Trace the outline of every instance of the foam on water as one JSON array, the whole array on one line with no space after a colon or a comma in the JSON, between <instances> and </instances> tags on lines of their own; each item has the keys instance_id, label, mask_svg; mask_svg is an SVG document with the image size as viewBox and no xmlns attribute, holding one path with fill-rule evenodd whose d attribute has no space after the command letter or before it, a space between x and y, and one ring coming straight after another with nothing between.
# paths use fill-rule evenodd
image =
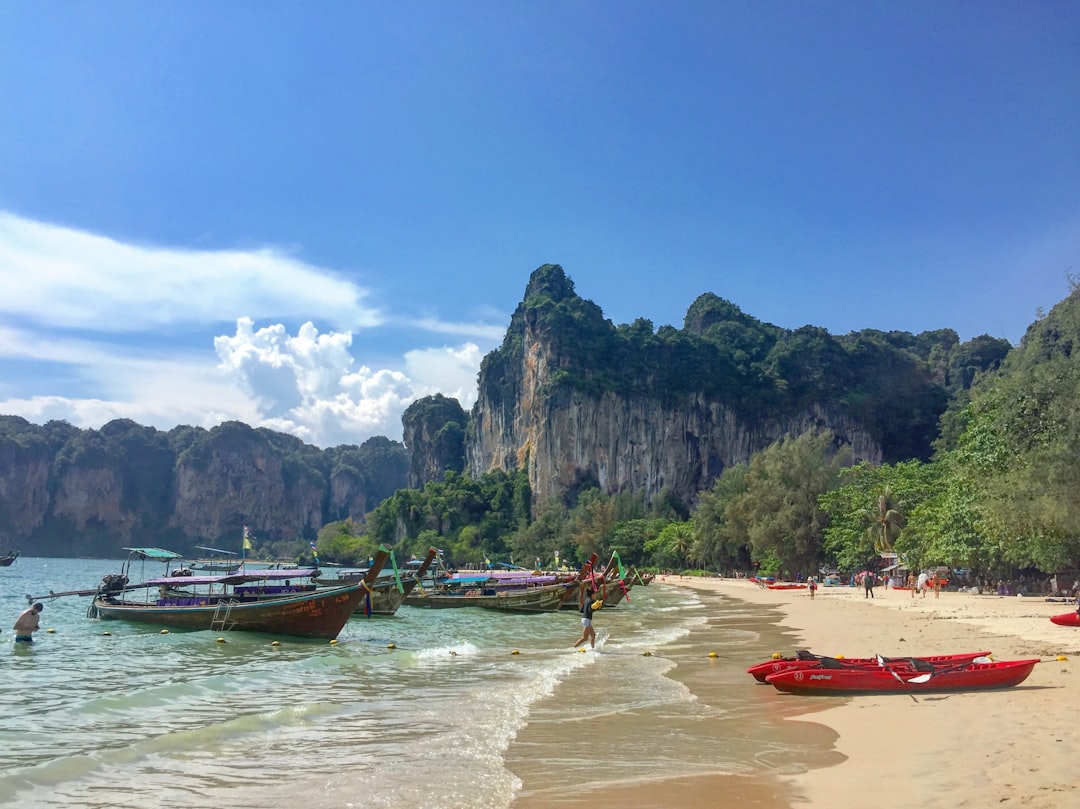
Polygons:
<instances>
[{"instance_id":1,"label":"foam on water","mask_svg":"<svg viewBox=\"0 0 1080 809\"><path fill-rule=\"evenodd\" d=\"M676 772L740 772L762 766L790 767L791 750L764 734L750 750L733 743L704 755L697 740L724 733L725 722L703 723L753 710L739 702L701 703L684 677L745 674L723 661L704 662L699 646L722 644L729 657L762 651L750 617L735 609L729 622L712 623L697 592L655 585L633 590L631 602L597 612L597 653L578 654L570 645L580 634L580 617L573 611L531 615L492 614L480 609L422 610L403 607L395 619L353 618L336 645L248 635L229 633L222 644L214 632L160 632L156 627L86 619L87 599L73 598L47 602L43 624L57 629L26 654L0 657L10 703L0 717L0 804L42 807L259 807L297 804L312 809L361 805L373 809L406 805L506 809L526 783L584 784L597 760L615 777L648 779L659 765ZM14 593L86 588L119 565L98 562L88 582L86 561L23 559L4 572L0 614L18 614L26 602ZM603 729L630 721L630 732L606 737ZM585 739L599 733L596 744L578 744L579 728ZM556 739L536 748L529 739Z\"/></svg>"}]
</instances>

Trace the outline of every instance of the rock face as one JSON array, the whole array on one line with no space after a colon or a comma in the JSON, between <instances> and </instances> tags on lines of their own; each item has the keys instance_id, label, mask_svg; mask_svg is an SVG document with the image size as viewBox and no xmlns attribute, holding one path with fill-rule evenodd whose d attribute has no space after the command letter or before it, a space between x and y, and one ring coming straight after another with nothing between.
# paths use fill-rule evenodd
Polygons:
<instances>
[{"instance_id":1,"label":"rock face","mask_svg":"<svg viewBox=\"0 0 1080 809\"><path fill-rule=\"evenodd\" d=\"M555 304L573 297L573 287L559 270L553 280L536 278L550 267L535 272L524 301L515 313L504 346L486 360L480 376L478 400L473 408L467 450L468 469L475 476L491 470L527 469L535 503L591 485L610 493L631 491L649 498L667 488L688 504L729 465L748 463L751 456L786 435L798 435L810 429L830 429L862 459L879 463L883 452L866 428L847 417L816 404L786 417L747 420L723 403L696 393L674 402L648 393L584 392L555 384L555 377L576 361L561 351L562 337L551 332L550 318L544 316L544 305L532 305L539 297Z\"/></svg>"},{"instance_id":2,"label":"rock face","mask_svg":"<svg viewBox=\"0 0 1080 809\"><path fill-rule=\"evenodd\" d=\"M408 457L402 444L376 437L360 445L320 450L289 436L230 421L209 431L182 426L166 433L125 420L110 422L99 431L80 430L60 421L36 426L16 417L0 417L0 547L17 547L43 555L121 556L124 545L157 545L184 553L199 544L238 550L244 524L262 541L312 539L325 523L349 517L360 519L378 502L407 483Z\"/></svg>"},{"instance_id":3,"label":"rock face","mask_svg":"<svg viewBox=\"0 0 1080 809\"><path fill-rule=\"evenodd\" d=\"M457 400L437 394L415 401L403 414L404 443L410 454L411 463L409 477L409 488L420 489L428 482L441 480L446 471L462 472L464 468L464 442L468 416Z\"/></svg>"}]
</instances>

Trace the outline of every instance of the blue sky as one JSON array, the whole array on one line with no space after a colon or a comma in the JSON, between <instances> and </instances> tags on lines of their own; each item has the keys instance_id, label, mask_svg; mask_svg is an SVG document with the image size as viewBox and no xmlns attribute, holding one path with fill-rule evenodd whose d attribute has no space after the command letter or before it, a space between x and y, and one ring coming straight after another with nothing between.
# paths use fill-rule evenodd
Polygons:
<instances>
[{"instance_id":1,"label":"blue sky","mask_svg":"<svg viewBox=\"0 0 1080 809\"><path fill-rule=\"evenodd\" d=\"M375 434L401 440L401 412L418 397L440 391L472 406L480 359L499 343L534 268L557 262L615 324L643 318L677 327L696 296L711 291L760 319L789 329L812 323L832 331L954 328L964 340L984 333L1018 342L1029 324L1068 294L1067 274L1080 272L1080 8L1075 2L427 2L103 2L74 4L0 3L0 413L95 427L120 416L161 428L234 419L289 432L320 446L360 442Z\"/></svg>"}]
</instances>

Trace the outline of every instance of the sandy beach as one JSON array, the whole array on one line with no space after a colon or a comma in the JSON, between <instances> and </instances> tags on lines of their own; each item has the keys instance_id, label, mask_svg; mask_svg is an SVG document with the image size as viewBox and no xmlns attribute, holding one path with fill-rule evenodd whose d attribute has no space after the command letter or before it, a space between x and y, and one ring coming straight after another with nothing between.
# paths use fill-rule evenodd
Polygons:
<instances>
[{"instance_id":1,"label":"sandy beach","mask_svg":"<svg viewBox=\"0 0 1080 809\"><path fill-rule=\"evenodd\" d=\"M1080 628L1058 627L1048 617L1072 610L1075 605L1049 602L1041 598L945 592L912 598L911 591L877 588L869 600L860 588L820 588L813 600L807 591L770 591L744 580L667 577L665 583L716 591L748 602L779 607L785 614L784 624L801 640L802 647L820 654L847 657L925 655L989 649L998 660L1038 657L1043 660L1023 684L1003 691L846 697L811 697L777 694L777 699L805 701L808 713L788 721L821 723L836 732L841 763L782 778L790 782L794 806L819 807L1019 807L1058 809L1080 805ZM794 649L777 649L790 656Z\"/></svg>"}]
</instances>

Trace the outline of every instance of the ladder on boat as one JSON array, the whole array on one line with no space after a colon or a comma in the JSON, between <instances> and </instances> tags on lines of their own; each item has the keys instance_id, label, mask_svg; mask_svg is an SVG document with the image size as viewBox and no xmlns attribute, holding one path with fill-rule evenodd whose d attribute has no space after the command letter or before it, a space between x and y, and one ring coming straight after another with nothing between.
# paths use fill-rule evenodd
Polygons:
<instances>
[{"instance_id":1,"label":"ladder on boat","mask_svg":"<svg viewBox=\"0 0 1080 809\"><path fill-rule=\"evenodd\" d=\"M231 599L222 599L217 602L214 614L211 621L211 630L222 631L229 631L235 626L235 622L230 623L231 609L239 602Z\"/></svg>"}]
</instances>

